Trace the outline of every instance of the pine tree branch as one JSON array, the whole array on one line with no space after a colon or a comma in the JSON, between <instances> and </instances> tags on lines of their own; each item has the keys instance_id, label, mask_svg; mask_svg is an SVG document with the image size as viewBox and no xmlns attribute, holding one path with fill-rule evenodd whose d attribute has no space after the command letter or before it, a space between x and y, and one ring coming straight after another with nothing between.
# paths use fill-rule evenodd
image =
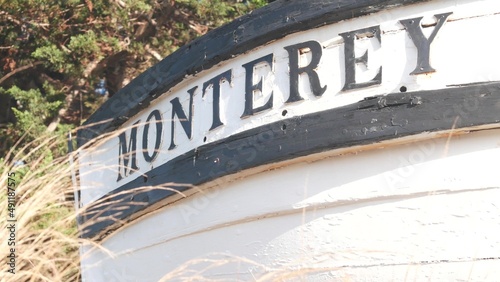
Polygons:
<instances>
[{"instance_id":1,"label":"pine tree branch","mask_svg":"<svg viewBox=\"0 0 500 282\"><path fill-rule=\"evenodd\" d=\"M79 95L81 101L81 89L87 81L87 79L95 68L98 66L98 60L94 60L88 64L83 73L83 78L79 79L75 88L70 91L66 96L65 103L64 107L59 110L57 115L51 122L48 126L47 129L48 132L52 132L56 130L59 124L63 118L68 112L74 99Z\"/></svg>"},{"instance_id":2,"label":"pine tree branch","mask_svg":"<svg viewBox=\"0 0 500 282\"><path fill-rule=\"evenodd\" d=\"M20 67L16 69L15 69L7 74L1 78L0 79L0 85L9 78L17 73L21 72L34 67L43 63L44 62L39 61L25 66Z\"/></svg>"},{"instance_id":3,"label":"pine tree branch","mask_svg":"<svg viewBox=\"0 0 500 282\"><path fill-rule=\"evenodd\" d=\"M149 44L145 45L145 50L157 60L160 61L164 58L158 53L158 52L150 48Z\"/></svg>"}]
</instances>

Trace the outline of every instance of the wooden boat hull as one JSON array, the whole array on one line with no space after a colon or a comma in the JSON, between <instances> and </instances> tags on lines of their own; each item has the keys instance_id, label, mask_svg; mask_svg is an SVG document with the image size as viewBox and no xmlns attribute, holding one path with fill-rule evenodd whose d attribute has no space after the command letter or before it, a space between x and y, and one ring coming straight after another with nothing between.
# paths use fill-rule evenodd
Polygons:
<instances>
[{"instance_id":1,"label":"wooden boat hull","mask_svg":"<svg viewBox=\"0 0 500 282\"><path fill-rule=\"evenodd\" d=\"M240 181L222 184L171 205L124 228L111 238L103 242L103 247L116 256L111 258L106 252L93 253L92 260L100 262L98 267L88 263L88 281L97 281L119 277L148 277L152 282L176 269L180 270L165 277L179 278L188 275L200 275L207 278L236 278L247 280L274 272L286 278L289 272L299 277L311 277L319 279L414 280L426 279L441 280L468 278L473 281L495 280L499 248L498 199L500 195L494 162L500 155L498 144L499 129L419 142L296 164L246 177Z\"/></svg>"},{"instance_id":2,"label":"wooden boat hull","mask_svg":"<svg viewBox=\"0 0 500 282\"><path fill-rule=\"evenodd\" d=\"M500 5L494 1L462 0L450 5L448 1L333 1L279 1L202 38L162 61L110 100L87 123L109 120L80 132L80 196L82 237L91 240L82 246L82 265L84 281L151 281L203 277L207 279L303 279L316 281L336 279L371 280L496 280L495 268L500 266L498 203L500 182L494 165L500 154L500 75L494 62L500 61L499 44L491 34L492 27L500 25Z\"/></svg>"}]
</instances>

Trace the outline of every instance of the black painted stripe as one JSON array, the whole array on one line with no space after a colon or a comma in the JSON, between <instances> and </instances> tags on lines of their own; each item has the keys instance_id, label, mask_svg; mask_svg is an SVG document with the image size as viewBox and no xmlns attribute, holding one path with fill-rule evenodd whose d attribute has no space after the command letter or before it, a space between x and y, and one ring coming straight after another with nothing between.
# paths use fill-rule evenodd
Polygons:
<instances>
[{"instance_id":1,"label":"black painted stripe","mask_svg":"<svg viewBox=\"0 0 500 282\"><path fill-rule=\"evenodd\" d=\"M207 70L221 62L290 34L377 12L383 10L430 0L306 0L280 0L272 3L261 9L257 10L207 34L178 50L139 76L113 96L86 121L83 129L78 132L78 147L82 146L90 140L104 133L109 132L117 128L133 116L149 106L152 101L180 82L188 75L196 74L203 70Z\"/></svg>"},{"instance_id":2,"label":"black painted stripe","mask_svg":"<svg viewBox=\"0 0 500 282\"><path fill-rule=\"evenodd\" d=\"M105 232L120 227L132 216L154 205L158 206L176 192L170 190L154 189L134 193L133 198L125 192L147 185L152 186L168 183L181 183L190 185L171 187L179 191L184 191L192 185L198 185L251 168L336 149L376 143L386 140L419 134L423 132L437 132L454 128L458 129L490 124L500 123L500 82L462 86L456 86L438 90L394 94L372 97L350 105L287 119L258 127L203 146L188 152L146 173L146 178L141 176L118 188L105 196L99 206L93 205L88 208L86 214L82 219L86 224L83 230L83 237L100 239L106 236ZM101 216L99 221L90 220L97 215ZM108 216L116 219L104 218Z\"/></svg>"}]
</instances>

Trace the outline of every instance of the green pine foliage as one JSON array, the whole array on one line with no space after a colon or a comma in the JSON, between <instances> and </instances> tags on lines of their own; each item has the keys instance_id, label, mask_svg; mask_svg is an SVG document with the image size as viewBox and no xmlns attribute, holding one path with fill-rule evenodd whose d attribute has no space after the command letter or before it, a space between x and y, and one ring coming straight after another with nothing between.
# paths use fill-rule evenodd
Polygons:
<instances>
[{"instance_id":1,"label":"green pine foliage","mask_svg":"<svg viewBox=\"0 0 500 282\"><path fill-rule=\"evenodd\" d=\"M16 142L20 141L19 147L38 138L45 138L46 134L64 136L69 130L82 124L88 116L107 99L95 93L96 83L105 78L108 95L113 95L129 81L164 57L195 38L248 12L267 4L268 0L0 0L0 156L6 154ZM57 149L56 155L65 153L64 149Z\"/></svg>"},{"instance_id":2,"label":"green pine foliage","mask_svg":"<svg viewBox=\"0 0 500 282\"><path fill-rule=\"evenodd\" d=\"M38 48L32 53L32 57L41 61L43 61L46 66L51 69L56 71L63 70L66 65L67 57L63 51L59 49L56 45L52 44L51 45L43 46Z\"/></svg>"}]
</instances>

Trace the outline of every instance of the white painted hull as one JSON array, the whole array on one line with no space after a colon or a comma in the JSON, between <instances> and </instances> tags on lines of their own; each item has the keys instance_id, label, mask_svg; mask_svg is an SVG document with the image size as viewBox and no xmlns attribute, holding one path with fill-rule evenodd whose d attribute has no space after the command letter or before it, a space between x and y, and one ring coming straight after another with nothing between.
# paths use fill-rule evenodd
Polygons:
<instances>
[{"instance_id":1,"label":"white painted hull","mask_svg":"<svg viewBox=\"0 0 500 282\"><path fill-rule=\"evenodd\" d=\"M179 278L192 275L213 279L226 278L248 280L275 272L285 276L308 277L313 281L336 279L380 281L385 280L440 280L498 281L500 245L500 219L499 215L500 181L497 170L500 157L500 129L419 142L296 164L246 177L238 182L224 183L213 189L182 200L125 227L103 243L103 247L115 254L115 259L97 250L92 256L93 261L101 260L99 266L90 266L88 281L126 281L156 281L162 277Z\"/></svg>"},{"instance_id":2,"label":"white painted hull","mask_svg":"<svg viewBox=\"0 0 500 282\"><path fill-rule=\"evenodd\" d=\"M500 102L499 42L489 37L500 22L500 4L496 1L414 1L407 5L336 22L274 40L185 78L149 104L137 102L138 110L115 129L120 132L94 150L82 150L80 157L81 206L87 208L103 197L154 183L155 179L193 178L194 188L180 190L183 194L165 195L157 191L119 200L126 203L143 202L149 209L123 209L122 221L95 224L88 217L90 239L98 238L99 248L90 243L82 247L83 281L203 281L208 279L251 280L334 281L338 280L367 281L500 281L500 179L498 170L500 159ZM344 58L346 39L338 34L380 24L381 41L374 35L359 39L360 53L353 56L357 59L368 49L371 58L366 66L357 68L356 82L370 82L382 65L383 78L372 86L345 90L348 72ZM432 48L431 63L438 71L412 75L420 52L401 24L401 20L424 16L425 36L430 36L438 15L446 13L449 17ZM303 100L289 102L292 61L286 48L313 41L323 48L323 61L313 70L296 76ZM255 76L264 80L260 94L255 96L255 110L274 98L274 106L253 115L242 117L242 113L248 109L244 95L248 80L243 66L272 53L274 66L264 65L255 68ZM220 101L214 98L215 84L209 80L223 72L232 72L231 83L220 81ZM180 121L179 112L190 107L195 111L188 131ZM325 90L321 97L314 92L310 77L316 72ZM313 63L313 49L299 54L303 67ZM216 101L220 102L222 126L214 127ZM160 125L151 122L160 120L155 114L168 120ZM345 127L327 126L345 120ZM136 155L125 160L123 151ZM174 98L179 105L174 113ZM135 133L129 128L138 125Z\"/></svg>"}]
</instances>

